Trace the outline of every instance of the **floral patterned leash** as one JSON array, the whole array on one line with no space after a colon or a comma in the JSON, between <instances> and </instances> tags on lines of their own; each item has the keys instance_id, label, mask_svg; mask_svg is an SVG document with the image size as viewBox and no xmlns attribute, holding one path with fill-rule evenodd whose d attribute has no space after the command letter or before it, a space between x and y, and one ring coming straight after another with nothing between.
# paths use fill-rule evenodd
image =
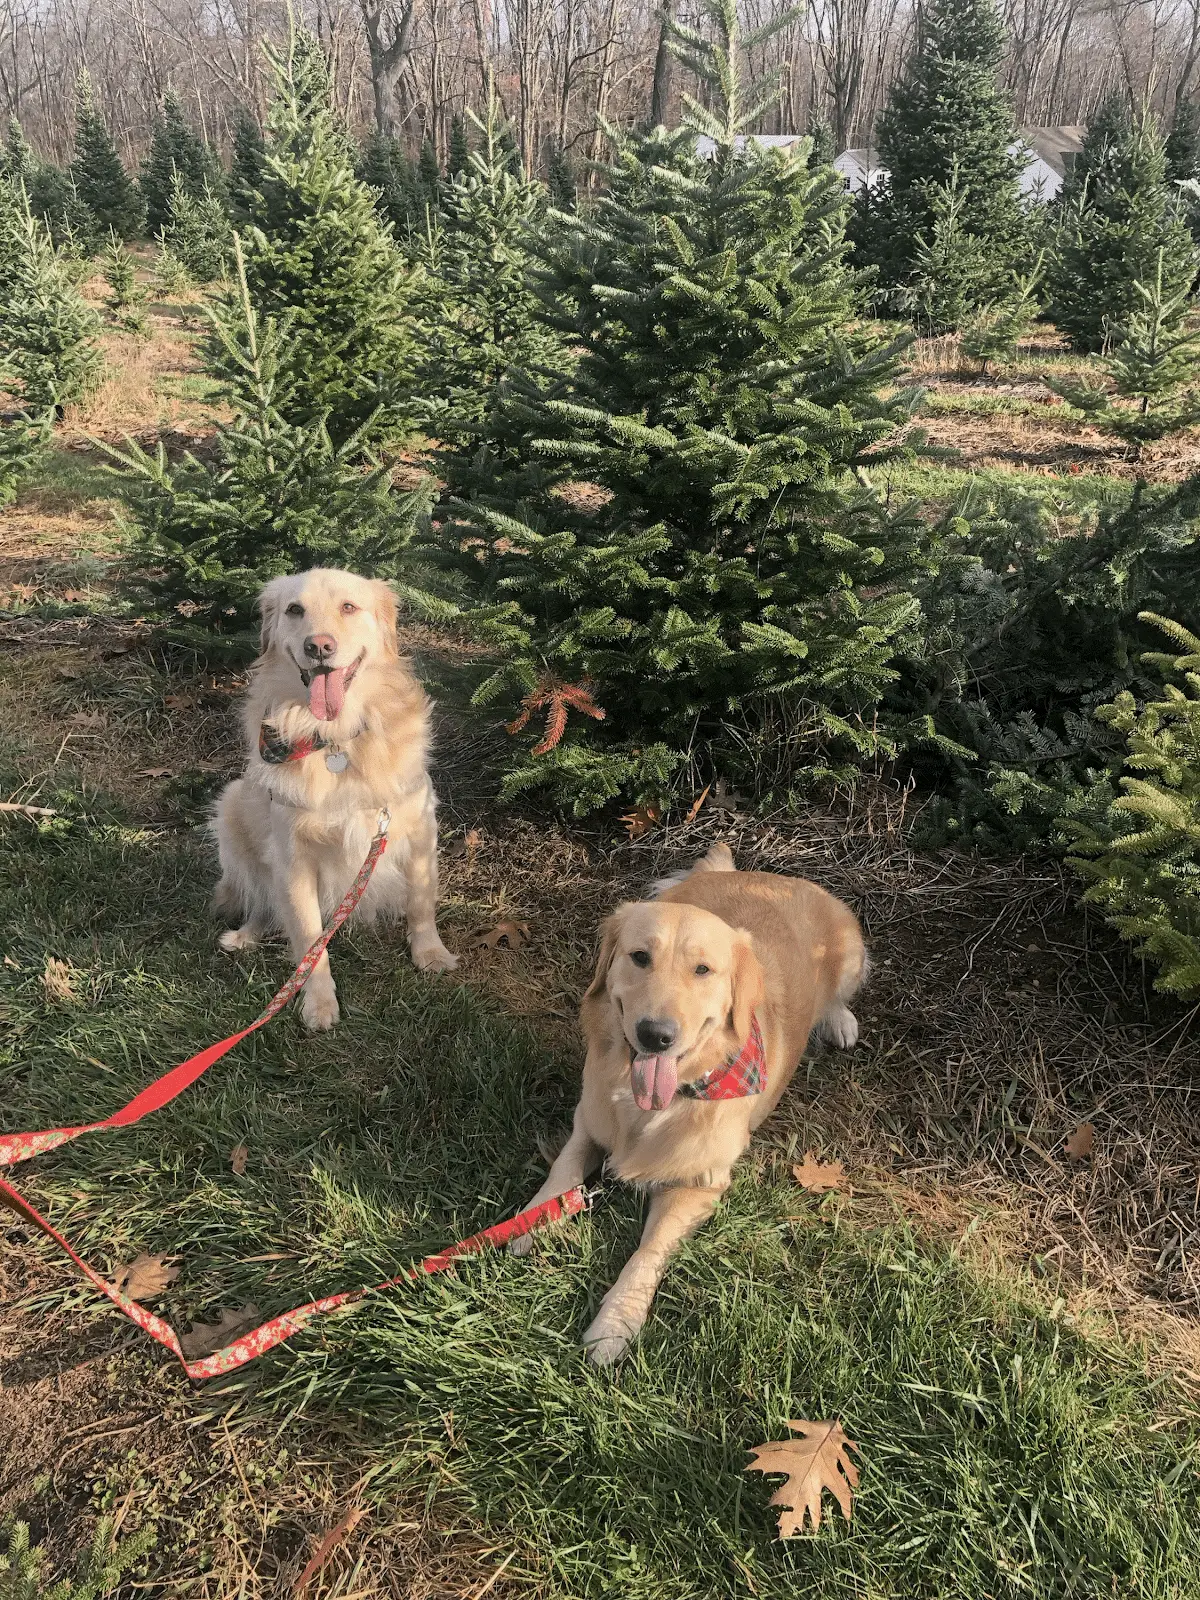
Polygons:
<instances>
[{"instance_id":1,"label":"floral patterned leash","mask_svg":"<svg viewBox=\"0 0 1200 1600\"><path fill-rule=\"evenodd\" d=\"M78 1255L64 1236L13 1186L0 1177L0 1199L53 1240L70 1256L83 1275L129 1318L177 1357L189 1378L200 1380L233 1371L293 1336L314 1316L339 1309L396 1285L445 1270L456 1258L506 1243L552 1221L578 1214L588 1202L582 1187L527 1209L514 1217L453 1244L387 1281L318 1299L280 1314L204 1359L188 1361L172 1326L115 1287ZM242 1030L203 1050L161 1076L109 1118L73 1127L0 1135L0 1166L15 1165L91 1131L129 1126L173 1100L238 1043L273 1018L300 991L334 935L357 906L386 847L389 815L385 808L363 864L326 927L258 1018Z\"/></svg>"}]
</instances>

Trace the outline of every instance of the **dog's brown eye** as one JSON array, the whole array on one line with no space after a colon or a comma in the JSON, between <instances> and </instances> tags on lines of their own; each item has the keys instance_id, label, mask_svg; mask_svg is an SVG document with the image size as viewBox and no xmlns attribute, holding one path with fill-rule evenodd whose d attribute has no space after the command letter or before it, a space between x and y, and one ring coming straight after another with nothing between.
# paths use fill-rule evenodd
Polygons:
<instances>
[{"instance_id":1,"label":"dog's brown eye","mask_svg":"<svg viewBox=\"0 0 1200 1600\"><path fill-rule=\"evenodd\" d=\"M346 615L355 614L360 608L351 602L346 601L341 604L341 612Z\"/></svg>"},{"instance_id":2,"label":"dog's brown eye","mask_svg":"<svg viewBox=\"0 0 1200 1600\"><path fill-rule=\"evenodd\" d=\"M648 952L644 950L637 950L630 953L630 958L634 964L640 968L648 968L651 963L651 958Z\"/></svg>"},{"instance_id":3,"label":"dog's brown eye","mask_svg":"<svg viewBox=\"0 0 1200 1600\"><path fill-rule=\"evenodd\" d=\"M286 614L290 616L304 616L304 607L296 602L292 602L286 608Z\"/></svg>"},{"instance_id":4,"label":"dog's brown eye","mask_svg":"<svg viewBox=\"0 0 1200 1600\"><path fill-rule=\"evenodd\" d=\"M695 975L700 976L709 975L711 969L706 963L700 963L695 968Z\"/></svg>"}]
</instances>

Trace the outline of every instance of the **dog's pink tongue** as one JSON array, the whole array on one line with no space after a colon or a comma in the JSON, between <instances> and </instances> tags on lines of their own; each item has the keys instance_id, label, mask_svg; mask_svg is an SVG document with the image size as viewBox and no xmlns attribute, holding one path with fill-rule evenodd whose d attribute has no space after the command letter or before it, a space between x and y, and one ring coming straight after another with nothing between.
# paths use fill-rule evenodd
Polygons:
<instances>
[{"instance_id":1,"label":"dog's pink tongue","mask_svg":"<svg viewBox=\"0 0 1200 1600\"><path fill-rule=\"evenodd\" d=\"M345 689L346 667L313 673L309 690L309 704L312 715L319 720L335 720L340 713L345 699Z\"/></svg>"},{"instance_id":2,"label":"dog's pink tongue","mask_svg":"<svg viewBox=\"0 0 1200 1600\"><path fill-rule=\"evenodd\" d=\"M639 1108L647 1111L667 1108L676 1093L678 1081L678 1064L674 1057L660 1055L636 1055L631 1064L632 1089L635 1101Z\"/></svg>"}]
</instances>

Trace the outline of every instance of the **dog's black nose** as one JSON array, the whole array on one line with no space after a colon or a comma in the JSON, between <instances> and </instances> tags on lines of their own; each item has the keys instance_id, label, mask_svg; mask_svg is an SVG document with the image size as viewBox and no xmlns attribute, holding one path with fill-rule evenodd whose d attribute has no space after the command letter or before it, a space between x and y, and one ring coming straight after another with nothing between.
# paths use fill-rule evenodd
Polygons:
<instances>
[{"instance_id":1,"label":"dog's black nose","mask_svg":"<svg viewBox=\"0 0 1200 1600\"><path fill-rule=\"evenodd\" d=\"M303 648L306 656L315 661L324 661L336 653L339 644L331 634L323 633L310 635L305 638Z\"/></svg>"},{"instance_id":2,"label":"dog's black nose","mask_svg":"<svg viewBox=\"0 0 1200 1600\"><path fill-rule=\"evenodd\" d=\"M636 1035L639 1043L646 1052L660 1053L669 1049L678 1036L678 1025L670 1019L648 1018L639 1021L636 1027Z\"/></svg>"}]
</instances>

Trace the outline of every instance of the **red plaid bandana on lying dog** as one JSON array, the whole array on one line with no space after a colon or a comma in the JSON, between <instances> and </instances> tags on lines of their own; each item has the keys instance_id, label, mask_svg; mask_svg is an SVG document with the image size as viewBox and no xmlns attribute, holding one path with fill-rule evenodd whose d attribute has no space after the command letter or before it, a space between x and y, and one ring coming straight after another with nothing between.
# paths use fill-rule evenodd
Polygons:
<instances>
[{"instance_id":1,"label":"red plaid bandana on lying dog","mask_svg":"<svg viewBox=\"0 0 1200 1600\"><path fill-rule=\"evenodd\" d=\"M767 1077L764 1043L757 1017L752 1016L750 1035L745 1045L721 1066L713 1069L695 1081L679 1083L677 1094L684 1097L714 1101L735 1099L765 1092Z\"/></svg>"}]
</instances>

